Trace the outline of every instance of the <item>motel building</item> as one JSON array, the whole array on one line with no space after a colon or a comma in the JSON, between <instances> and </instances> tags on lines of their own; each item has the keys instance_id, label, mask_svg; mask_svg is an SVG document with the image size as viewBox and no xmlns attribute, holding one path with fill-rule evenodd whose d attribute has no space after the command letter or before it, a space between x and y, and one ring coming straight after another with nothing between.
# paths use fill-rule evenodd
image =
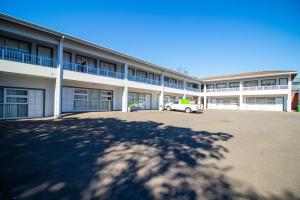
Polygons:
<instances>
[{"instance_id":1,"label":"motel building","mask_svg":"<svg viewBox=\"0 0 300 200\"><path fill-rule=\"evenodd\" d=\"M262 110L291 112L291 83L298 73L294 71L263 71L199 79L129 56L83 40L12 17L0 14L0 119L28 118L53 116L58 118L62 113L71 112L108 111L118 111L127 112L128 108L132 105L141 110L158 110L163 108L165 103L170 102L184 98L189 99L198 104L203 104L206 109Z\"/></svg>"}]
</instances>

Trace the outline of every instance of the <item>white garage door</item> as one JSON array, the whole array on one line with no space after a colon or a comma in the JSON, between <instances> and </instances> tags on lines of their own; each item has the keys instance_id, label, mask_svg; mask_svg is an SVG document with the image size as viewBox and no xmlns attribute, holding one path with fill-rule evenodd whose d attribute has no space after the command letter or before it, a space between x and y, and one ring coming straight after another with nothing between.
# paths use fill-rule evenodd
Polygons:
<instances>
[{"instance_id":1,"label":"white garage door","mask_svg":"<svg viewBox=\"0 0 300 200\"><path fill-rule=\"evenodd\" d=\"M43 117L43 90L26 89L16 88L0 88L0 118L5 119L21 118L36 117Z\"/></svg>"},{"instance_id":2,"label":"white garage door","mask_svg":"<svg viewBox=\"0 0 300 200\"><path fill-rule=\"evenodd\" d=\"M246 100L246 109L249 110L253 110L270 111L283 111L284 109L284 98L282 97L247 97Z\"/></svg>"},{"instance_id":3,"label":"white garage door","mask_svg":"<svg viewBox=\"0 0 300 200\"><path fill-rule=\"evenodd\" d=\"M209 109L233 109L235 110L239 108L239 99L237 98L209 98L208 105L207 105Z\"/></svg>"}]
</instances>

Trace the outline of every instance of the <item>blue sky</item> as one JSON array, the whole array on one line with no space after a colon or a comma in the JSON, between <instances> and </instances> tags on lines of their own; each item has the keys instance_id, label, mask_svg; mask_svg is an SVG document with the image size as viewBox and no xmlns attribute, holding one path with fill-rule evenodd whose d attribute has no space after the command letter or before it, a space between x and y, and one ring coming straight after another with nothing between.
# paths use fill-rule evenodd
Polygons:
<instances>
[{"instance_id":1,"label":"blue sky","mask_svg":"<svg viewBox=\"0 0 300 200\"><path fill-rule=\"evenodd\" d=\"M239 0L233 1L229 0L219 1L215 0L181 1L143 1L139 0L133 1L97 0L75 1L61 1L53 0L48 3L41 3L44 1L20 1L11 0L0 2L0 12L7 14L53 29L63 32L153 63L173 69L186 68L190 75L199 77L260 70L289 69L300 71L300 0Z\"/></svg>"}]
</instances>

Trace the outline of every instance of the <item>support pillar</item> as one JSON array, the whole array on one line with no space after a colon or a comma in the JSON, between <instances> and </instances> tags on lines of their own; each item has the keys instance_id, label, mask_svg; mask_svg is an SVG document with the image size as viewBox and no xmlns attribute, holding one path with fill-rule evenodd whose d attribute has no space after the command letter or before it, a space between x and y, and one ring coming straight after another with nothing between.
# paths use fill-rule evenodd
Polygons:
<instances>
[{"instance_id":1,"label":"support pillar","mask_svg":"<svg viewBox=\"0 0 300 200\"><path fill-rule=\"evenodd\" d=\"M291 112L292 110L291 106L292 102L291 95L292 89L292 85L291 74L289 74L288 81L288 90L287 105L287 112Z\"/></svg>"},{"instance_id":2,"label":"support pillar","mask_svg":"<svg viewBox=\"0 0 300 200\"><path fill-rule=\"evenodd\" d=\"M162 73L161 76L161 89L159 99L159 110L162 111L164 110L164 73Z\"/></svg>"},{"instance_id":3,"label":"support pillar","mask_svg":"<svg viewBox=\"0 0 300 200\"><path fill-rule=\"evenodd\" d=\"M206 89L206 84L204 84L204 94L203 99L204 97L203 108L206 109L207 109L207 102Z\"/></svg>"},{"instance_id":4,"label":"support pillar","mask_svg":"<svg viewBox=\"0 0 300 200\"><path fill-rule=\"evenodd\" d=\"M55 87L54 104L54 117L57 118L61 116L62 97L62 91L63 73L63 41L64 37L63 35L61 39L59 42L57 50L57 71Z\"/></svg>"},{"instance_id":5,"label":"support pillar","mask_svg":"<svg viewBox=\"0 0 300 200\"><path fill-rule=\"evenodd\" d=\"M239 88L239 110L243 110L244 109L243 100L242 91L243 83L244 82L240 81Z\"/></svg>"},{"instance_id":6,"label":"support pillar","mask_svg":"<svg viewBox=\"0 0 300 200\"><path fill-rule=\"evenodd\" d=\"M122 112L128 112L128 84L127 86L128 78L128 64L126 63L123 64L124 70L124 85L122 97Z\"/></svg>"}]
</instances>

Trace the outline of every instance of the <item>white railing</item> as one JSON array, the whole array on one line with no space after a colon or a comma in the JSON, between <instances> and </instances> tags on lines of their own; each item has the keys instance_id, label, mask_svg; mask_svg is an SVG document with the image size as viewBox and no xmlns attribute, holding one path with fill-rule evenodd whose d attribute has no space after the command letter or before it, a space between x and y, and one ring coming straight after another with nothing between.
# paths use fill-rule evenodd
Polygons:
<instances>
[{"instance_id":1,"label":"white railing","mask_svg":"<svg viewBox=\"0 0 300 200\"><path fill-rule=\"evenodd\" d=\"M183 85L174 84L172 83L164 82L164 86L167 87L179 89L183 89L184 88Z\"/></svg>"},{"instance_id":2,"label":"white railing","mask_svg":"<svg viewBox=\"0 0 300 200\"><path fill-rule=\"evenodd\" d=\"M199 92L200 92L200 89L198 88L186 87L186 90L190 91Z\"/></svg>"},{"instance_id":3,"label":"white railing","mask_svg":"<svg viewBox=\"0 0 300 200\"><path fill-rule=\"evenodd\" d=\"M11 50L6 48L0 48L0 59L23 63L37 65L48 67L56 67L56 60L51 58L39 56L34 55L30 54L15 50Z\"/></svg>"},{"instance_id":4,"label":"white railing","mask_svg":"<svg viewBox=\"0 0 300 200\"><path fill-rule=\"evenodd\" d=\"M245 87L241 88L244 90L242 91L247 91L262 90L275 90L288 89L288 85L274 85L270 86L259 86L249 87Z\"/></svg>"},{"instance_id":5,"label":"white railing","mask_svg":"<svg viewBox=\"0 0 300 200\"><path fill-rule=\"evenodd\" d=\"M85 73L102 76L110 77L114 78L123 79L124 77L124 73L107 70L97 67L85 65L82 65L74 63L68 63L64 62L63 65L63 69L73 71L84 73Z\"/></svg>"},{"instance_id":6,"label":"white railing","mask_svg":"<svg viewBox=\"0 0 300 200\"><path fill-rule=\"evenodd\" d=\"M129 75L128 73L128 80L138 82L149 84L156 85L161 85L161 81L147 78L141 76Z\"/></svg>"},{"instance_id":7,"label":"white railing","mask_svg":"<svg viewBox=\"0 0 300 200\"><path fill-rule=\"evenodd\" d=\"M206 89L206 92L228 92L239 91L239 87L234 87L236 88L218 88L210 89Z\"/></svg>"}]
</instances>

